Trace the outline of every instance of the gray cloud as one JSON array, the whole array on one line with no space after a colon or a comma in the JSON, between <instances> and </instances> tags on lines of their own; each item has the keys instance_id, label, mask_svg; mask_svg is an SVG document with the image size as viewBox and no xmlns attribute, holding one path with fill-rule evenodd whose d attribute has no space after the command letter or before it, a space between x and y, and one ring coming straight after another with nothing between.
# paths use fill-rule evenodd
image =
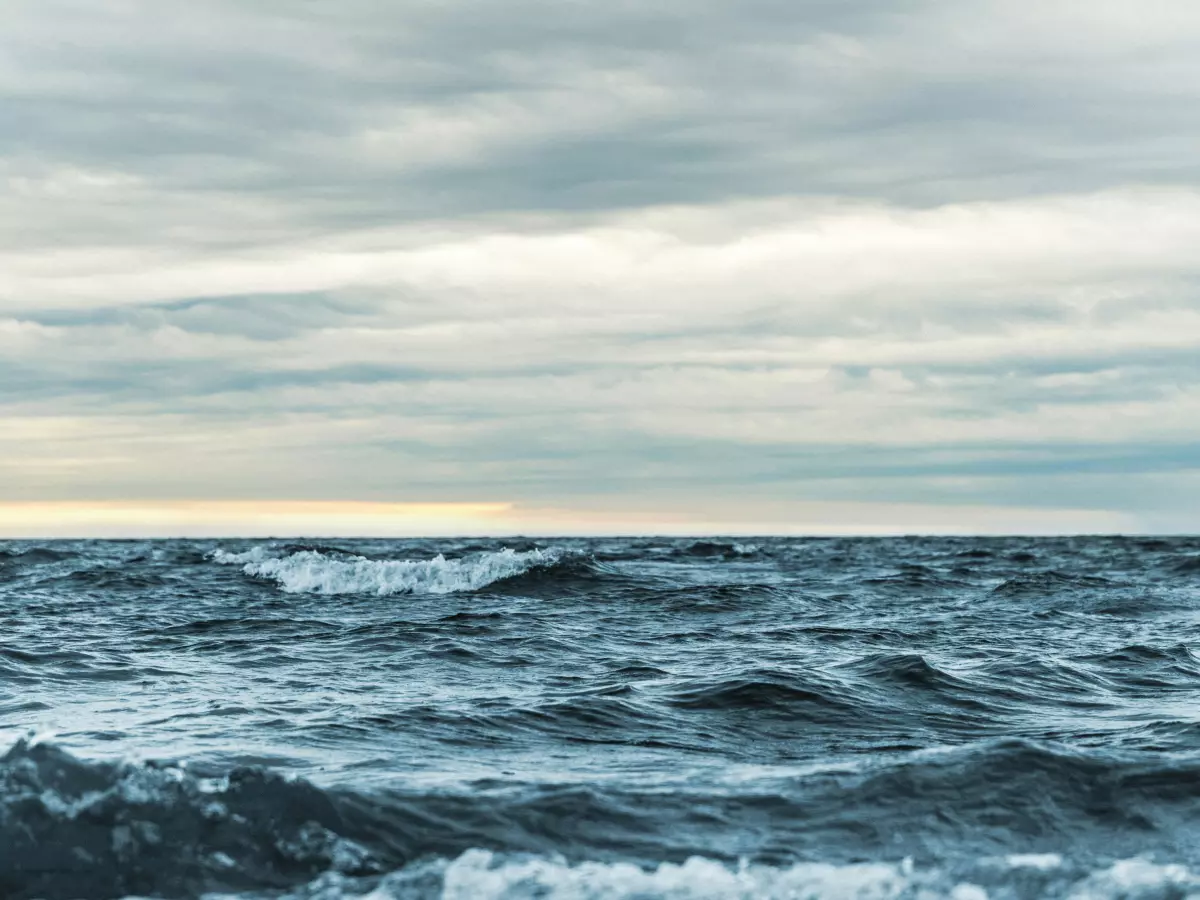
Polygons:
<instances>
[{"instance_id":1,"label":"gray cloud","mask_svg":"<svg viewBox=\"0 0 1200 900\"><path fill-rule=\"evenodd\" d=\"M321 10L297 4L87 4L15 3L3 146L7 156L35 169L49 162L132 172L172 191L251 191L295 217L347 227L411 217L519 210L586 210L785 194L855 195L923 204L1108 187L1115 182L1174 183L1196 179L1195 132L1186 130L1200 78L1186 14L1183 37L1170 20L1126 37L1120 4L1047 4L1037 19L1008 4L695 2L645 5L520 2L343 6Z\"/></svg>"},{"instance_id":2,"label":"gray cloud","mask_svg":"<svg viewBox=\"0 0 1200 900\"><path fill-rule=\"evenodd\" d=\"M1039 4L917 2L416 3L110 3L16 0L0 47L0 359L0 470L8 499L199 496L499 500L530 504L627 503L689 510L786 520L785 501L1010 505L1114 511L1177 528L1196 488L1200 360L1200 167L1193 111L1200 92L1200 14L1171 3ZM1179 491L1153 486L1174 472Z\"/></svg>"}]
</instances>

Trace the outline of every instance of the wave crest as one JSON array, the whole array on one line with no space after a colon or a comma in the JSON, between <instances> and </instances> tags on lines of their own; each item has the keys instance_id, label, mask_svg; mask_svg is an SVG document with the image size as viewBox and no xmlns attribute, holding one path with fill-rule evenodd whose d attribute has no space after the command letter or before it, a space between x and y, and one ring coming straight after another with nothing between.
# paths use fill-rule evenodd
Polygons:
<instances>
[{"instance_id":1,"label":"wave crest","mask_svg":"<svg viewBox=\"0 0 1200 900\"><path fill-rule=\"evenodd\" d=\"M1055 900L1141 900L1194 897L1200 886L1200 875L1183 864L1160 864L1145 858L1122 859L1089 869L1055 854L1012 855L975 859L964 865L917 867L911 859L834 864L814 861L782 866L743 863L732 865L696 855L682 862L642 866L627 862L582 860L574 863L558 856L505 854L473 848L453 859L432 859L414 863L383 878L356 878L332 873L287 896L288 900L517 900L522 897L549 900L847 900L988 900L992 898L1039 897Z\"/></svg>"},{"instance_id":2,"label":"wave crest","mask_svg":"<svg viewBox=\"0 0 1200 900\"><path fill-rule=\"evenodd\" d=\"M317 550L301 550L280 556L270 548L261 545L240 554L217 549L209 557L219 564L240 565L246 575L275 581L286 593L310 593L327 595L370 594L381 596L400 594L446 594L478 590L491 584L555 565L563 559L563 552L554 549L521 551L509 549L481 553L450 560L441 554L427 560L375 560L349 554L337 556Z\"/></svg>"},{"instance_id":3,"label":"wave crest","mask_svg":"<svg viewBox=\"0 0 1200 900\"><path fill-rule=\"evenodd\" d=\"M344 819L329 797L311 785L255 769L236 769L221 779L201 780L180 769L82 761L52 745L19 742L0 759L0 894L12 898L116 897L131 893L161 896L195 895L205 890L283 887L333 870L359 876L381 871L362 847L338 835Z\"/></svg>"},{"instance_id":4,"label":"wave crest","mask_svg":"<svg viewBox=\"0 0 1200 900\"><path fill-rule=\"evenodd\" d=\"M516 860L481 850L469 850L445 869L442 896L456 900L519 897L558 898L627 898L639 900L773 900L777 898L908 900L980 900L1017 894L1101 900L1195 896L1200 880L1196 873L1182 865L1159 865L1145 859L1126 859L1089 872L1079 870L1052 854L979 860L961 869L917 869L908 858L899 862L864 862L840 865L818 862L803 862L781 867L741 863L735 867L699 856L680 864L664 863L648 870L629 863L582 862L572 865L560 859L537 858ZM401 880L370 896L410 897Z\"/></svg>"},{"instance_id":5,"label":"wave crest","mask_svg":"<svg viewBox=\"0 0 1200 900\"><path fill-rule=\"evenodd\" d=\"M15 900L126 896L197 896L216 891L294 891L288 897L330 900L341 897L402 898L690 898L853 897L976 900L986 897L1123 898L1200 896L1190 815L1195 803L1196 766L1119 764L1029 744L1009 743L921 756L860 781L850 769L814 777L801 795L782 782L752 793L687 793L545 785L512 791L481 785L470 791L388 789L363 794L239 766L224 774L202 767L84 761L53 745L20 742L0 758L0 895ZM1146 851L1145 835L1170 835L1164 847L1179 862L1164 867L1136 857ZM546 854L555 845L574 848L570 860ZM667 838L649 838L652 820ZM936 847L960 849L949 860ZM910 857L934 868L914 868Z\"/></svg>"}]
</instances>

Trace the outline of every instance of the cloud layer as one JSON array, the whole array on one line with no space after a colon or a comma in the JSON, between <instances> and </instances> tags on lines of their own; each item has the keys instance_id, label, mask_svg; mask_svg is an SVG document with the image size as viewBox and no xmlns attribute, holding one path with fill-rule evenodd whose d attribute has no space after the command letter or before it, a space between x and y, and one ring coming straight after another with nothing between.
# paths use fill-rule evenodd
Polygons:
<instances>
[{"instance_id":1,"label":"cloud layer","mask_svg":"<svg viewBox=\"0 0 1200 900\"><path fill-rule=\"evenodd\" d=\"M192 498L512 504L514 526L595 522L600 527L881 528L1196 530L1200 495L1200 124L1200 13L1177 3L1051 2L1026 9L1000 2L478 3L16 3L7 7L0 66L0 417L0 501L155 501Z\"/></svg>"}]
</instances>

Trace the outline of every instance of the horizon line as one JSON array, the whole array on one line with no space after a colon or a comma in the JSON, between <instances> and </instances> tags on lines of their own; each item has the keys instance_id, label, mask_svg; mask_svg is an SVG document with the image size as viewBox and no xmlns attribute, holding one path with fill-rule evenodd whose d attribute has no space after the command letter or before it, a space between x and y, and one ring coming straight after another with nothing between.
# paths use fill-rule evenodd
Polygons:
<instances>
[{"instance_id":1,"label":"horizon line","mask_svg":"<svg viewBox=\"0 0 1200 900\"><path fill-rule=\"evenodd\" d=\"M278 533L257 535L246 533L174 534L133 533L118 535L62 534L0 534L0 543L39 541L45 542L96 541L118 542L135 541L372 541L467 540L563 540L706 539L822 540L911 538L926 539L1070 539L1075 538L1200 539L1200 532L1177 531L1050 532L888 531L857 531L730 532L714 531L646 532L508 532L485 533L463 532L389 534Z\"/></svg>"},{"instance_id":2,"label":"horizon line","mask_svg":"<svg viewBox=\"0 0 1200 900\"><path fill-rule=\"evenodd\" d=\"M714 500L661 500L628 508L614 507L610 498L565 498L556 506L504 501L269 500L265 499L0 500L0 540L163 539L272 540L303 539L636 538L727 537L731 538L946 537L1192 536L1200 532L1191 520L1162 521L1113 510L940 503L803 499L773 503L752 499L737 503Z\"/></svg>"}]
</instances>

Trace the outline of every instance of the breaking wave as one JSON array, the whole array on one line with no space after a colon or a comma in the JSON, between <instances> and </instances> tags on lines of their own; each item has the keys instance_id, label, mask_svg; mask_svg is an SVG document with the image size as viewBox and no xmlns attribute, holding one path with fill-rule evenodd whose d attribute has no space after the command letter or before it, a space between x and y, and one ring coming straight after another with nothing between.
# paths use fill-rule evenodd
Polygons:
<instances>
[{"instance_id":1,"label":"breaking wave","mask_svg":"<svg viewBox=\"0 0 1200 900\"><path fill-rule=\"evenodd\" d=\"M18 742L0 762L0 895L11 900L138 896L286 896L299 900L457 898L606 898L906 898L1182 898L1200 895L1190 816L1195 797L1195 766L1122 764L1080 759L1028 745L991 744L949 754L922 755L861 780L849 768L819 776L803 795L787 796L798 784L736 796L719 793L677 795L564 785L461 792L398 790L366 793L324 787L250 766L219 773L184 766L84 761L53 745ZM750 833L772 821L784 855L749 854L730 837ZM905 809L929 830L947 831L936 845L970 850L946 858L921 840L895 840L910 825ZM867 826L846 820L857 807L879 823L878 835L831 853L833 834L850 844ZM1147 857L1144 836L1171 835L1172 852ZM647 840L646 823L661 819L660 840ZM572 848L570 858L552 851L555 844ZM1012 796L985 796L1000 787ZM807 843L823 827L825 840Z\"/></svg>"},{"instance_id":2,"label":"breaking wave","mask_svg":"<svg viewBox=\"0 0 1200 900\"><path fill-rule=\"evenodd\" d=\"M218 549L209 558L220 564L241 566L246 575L276 581L284 592L332 595L355 594L393 595L398 594L446 594L478 590L492 584L537 570L553 567L564 559L564 553L555 549L519 551L506 549L450 559L441 554L426 560L375 560L349 554L337 555L319 550L304 549L281 556L271 549L260 545L246 552L236 553Z\"/></svg>"},{"instance_id":3,"label":"breaking wave","mask_svg":"<svg viewBox=\"0 0 1200 900\"><path fill-rule=\"evenodd\" d=\"M185 897L209 888L285 887L334 870L362 876L379 870L365 850L337 833L344 828L342 816L330 798L314 786L255 769L238 769L221 778L200 779L179 768L84 762L52 745L18 742L0 761L0 897L19 898L117 897L130 893Z\"/></svg>"},{"instance_id":4,"label":"breaking wave","mask_svg":"<svg viewBox=\"0 0 1200 900\"><path fill-rule=\"evenodd\" d=\"M334 874L287 896L301 900L365 898L372 900L413 900L439 898L446 900L713 900L853 900L987 900L991 897L1070 898L1074 900L1120 900L1194 897L1200 888L1200 876L1184 865L1157 864L1144 858L1125 859L1090 871L1070 864L1056 854L1022 855L982 859L963 869L916 868L910 860L843 864L809 862L781 867L748 864L728 865L701 856L645 869L630 863L587 861L572 865L559 857L512 857L475 848L450 861L432 861L407 867L382 879L357 880Z\"/></svg>"},{"instance_id":5,"label":"breaking wave","mask_svg":"<svg viewBox=\"0 0 1200 900\"><path fill-rule=\"evenodd\" d=\"M1200 629L1195 612L1200 539L755 539L755 546L720 538L367 539L0 542L0 899L101 900L141 897L247 900L794 897L1012 900L1200 897ZM60 735L65 746L18 741L27 733Z\"/></svg>"}]
</instances>

